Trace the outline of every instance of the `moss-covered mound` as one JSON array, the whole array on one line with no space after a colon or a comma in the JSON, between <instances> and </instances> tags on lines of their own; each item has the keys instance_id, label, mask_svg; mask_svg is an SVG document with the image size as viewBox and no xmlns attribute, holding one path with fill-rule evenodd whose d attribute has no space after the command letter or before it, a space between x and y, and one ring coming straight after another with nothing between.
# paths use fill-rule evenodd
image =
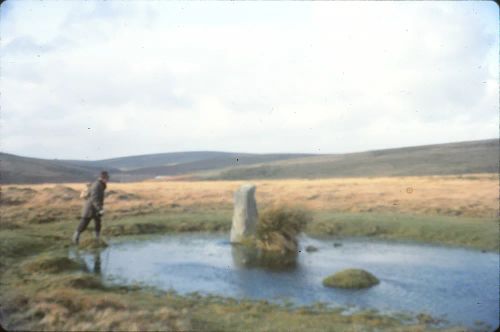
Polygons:
<instances>
[{"instance_id":1,"label":"moss-covered mound","mask_svg":"<svg viewBox=\"0 0 500 332\"><path fill-rule=\"evenodd\" d=\"M108 245L105 241L101 239L97 240L92 238L87 238L87 239L80 241L78 247L81 249L97 249L104 248L108 247Z\"/></svg>"},{"instance_id":2,"label":"moss-covered mound","mask_svg":"<svg viewBox=\"0 0 500 332\"><path fill-rule=\"evenodd\" d=\"M379 280L375 276L368 272L360 269L346 269L328 277L323 280L323 285L327 287L346 288L352 289L356 289L367 288L375 285L379 283Z\"/></svg>"},{"instance_id":3,"label":"moss-covered mound","mask_svg":"<svg viewBox=\"0 0 500 332\"><path fill-rule=\"evenodd\" d=\"M82 265L66 257L60 256L39 256L32 259L22 265L22 269L26 272L34 273L38 272L53 273L57 273L65 271L77 270L82 269Z\"/></svg>"},{"instance_id":4,"label":"moss-covered mound","mask_svg":"<svg viewBox=\"0 0 500 332\"><path fill-rule=\"evenodd\" d=\"M308 245L305 249L305 251L309 253L318 251L318 248L314 246L310 245Z\"/></svg>"}]
</instances>

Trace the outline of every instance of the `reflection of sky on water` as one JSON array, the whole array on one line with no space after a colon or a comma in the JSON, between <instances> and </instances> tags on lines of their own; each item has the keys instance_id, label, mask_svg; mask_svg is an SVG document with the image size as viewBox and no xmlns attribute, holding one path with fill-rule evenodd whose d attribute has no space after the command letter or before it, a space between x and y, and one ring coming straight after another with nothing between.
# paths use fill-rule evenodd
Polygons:
<instances>
[{"instance_id":1,"label":"reflection of sky on water","mask_svg":"<svg viewBox=\"0 0 500 332\"><path fill-rule=\"evenodd\" d=\"M437 316L445 317L451 322L462 323L472 326L476 320L484 321L494 326L498 325L499 299L499 255L463 249L411 244L399 242L391 243L351 239L342 241L342 247L334 247L331 239L317 239L306 237L301 239L301 246L313 245L319 248L317 252L307 253L302 250L298 257L298 264L295 269L284 271L273 271L255 267L245 267L245 254L235 250L222 235L194 234L151 237L146 241L117 242L97 255L86 254L82 256L92 272L98 265L105 279L126 283L136 282L155 286L165 290L174 289L180 293L198 292L207 294L211 293L224 296L274 300L289 300L299 304L309 304L319 301L335 305L352 305L362 308L376 308L383 311L425 312ZM382 283L372 288L358 291L323 288L322 281L324 277L342 269L354 267L366 269L378 277ZM95 263L100 258L100 264Z\"/></svg>"}]
</instances>

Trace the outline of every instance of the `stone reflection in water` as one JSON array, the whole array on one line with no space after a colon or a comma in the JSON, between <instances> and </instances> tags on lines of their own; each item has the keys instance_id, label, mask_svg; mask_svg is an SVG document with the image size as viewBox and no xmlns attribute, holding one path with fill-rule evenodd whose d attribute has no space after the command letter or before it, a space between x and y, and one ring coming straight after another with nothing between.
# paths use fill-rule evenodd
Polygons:
<instances>
[{"instance_id":1,"label":"stone reflection in water","mask_svg":"<svg viewBox=\"0 0 500 332\"><path fill-rule=\"evenodd\" d=\"M297 264L297 252L287 252L286 254L267 251L256 248L257 247L241 244L233 244L231 250L233 262L236 267L243 268L252 268L259 267L271 270L292 270L296 268Z\"/></svg>"}]
</instances>

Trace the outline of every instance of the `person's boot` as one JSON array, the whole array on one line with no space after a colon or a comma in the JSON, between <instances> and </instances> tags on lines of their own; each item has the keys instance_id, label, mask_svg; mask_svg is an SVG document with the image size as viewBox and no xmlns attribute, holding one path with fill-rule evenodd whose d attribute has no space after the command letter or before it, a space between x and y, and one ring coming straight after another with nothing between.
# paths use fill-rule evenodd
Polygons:
<instances>
[{"instance_id":1,"label":"person's boot","mask_svg":"<svg viewBox=\"0 0 500 332\"><path fill-rule=\"evenodd\" d=\"M76 232L73 235L72 240L74 244L78 245L79 243L79 239L80 233L78 231L74 231Z\"/></svg>"},{"instance_id":2,"label":"person's boot","mask_svg":"<svg viewBox=\"0 0 500 332\"><path fill-rule=\"evenodd\" d=\"M96 230L95 235L95 239L98 243L100 240L100 232L97 232Z\"/></svg>"}]
</instances>

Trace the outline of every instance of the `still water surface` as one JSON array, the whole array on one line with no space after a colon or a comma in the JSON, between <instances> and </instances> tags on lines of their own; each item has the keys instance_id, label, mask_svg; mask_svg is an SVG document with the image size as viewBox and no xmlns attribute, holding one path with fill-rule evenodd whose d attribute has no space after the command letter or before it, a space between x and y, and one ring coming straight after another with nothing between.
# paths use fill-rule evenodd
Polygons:
<instances>
[{"instance_id":1,"label":"still water surface","mask_svg":"<svg viewBox=\"0 0 500 332\"><path fill-rule=\"evenodd\" d=\"M124 284L139 283L153 286L166 290L173 289L182 294L197 292L239 298L264 299L277 302L290 301L299 305L310 304L320 301L332 306L351 306L355 308L374 308L384 312L428 313L435 317L444 318L452 324L463 324L473 327L479 320L497 328L499 320L499 254L464 249L396 242L388 242L363 239L342 239L302 237L297 266L293 269L279 271L245 266L243 253L229 244L227 236L197 233L150 237L139 239L112 242L110 247L95 254L81 254L89 268L101 274L105 281ZM326 288L322 286L322 278L345 268L361 268L369 271L380 279L380 284L365 290L347 290ZM309 253L302 249L309 245L317 247L318 251ZM341 247L332 245L341 242Z\"/></svg>"}]
</instances>

